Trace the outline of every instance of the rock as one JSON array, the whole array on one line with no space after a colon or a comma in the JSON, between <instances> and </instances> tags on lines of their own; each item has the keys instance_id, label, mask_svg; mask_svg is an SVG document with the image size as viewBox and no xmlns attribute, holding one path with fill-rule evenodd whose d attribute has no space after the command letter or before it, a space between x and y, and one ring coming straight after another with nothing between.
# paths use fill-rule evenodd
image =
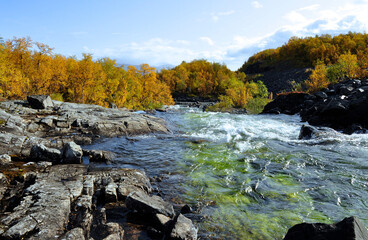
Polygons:
<instances>
[{"instance_id":1,"label":"rock","mask_svg":"<svg viewBox=\"0 0 368 240\"><path fill-rule=\"evenodd\" d=\"M52 101L50 97L51 96L45 95L30 95L32 96L27 96L27 100L30 105L33 109L44 109L51 108L54 106Z\"/></svg>"},{"instance_id":2,"label":"rock","mask_svg":"<svg viewBox=\"0 0 368 240\"><path fill-rule=\"evenodd\" d=\"M117 109L117 107L115 103L111 102L109 102L109 108L116 109Z\"/></svg>"},{"instance_id":3,"label":"rock","mask_svg":"<svg viewBox=\"0 0 368 240\"><path fill-rule=\"evenodd\" d=\"M316 96L318 98L322 99L326 99L328 97L326 93L324 92L317 92L312 95Z\"/></svg>"},{"instance_id":4,"label":"rock","mask_svg":"<svg viewBox=\"0 0 368 240\"><path fill-rule=\"evenodd\" d=\"M94 162L105 163L110 164L115 158L116 157L114 153L108 151L100 150L89 150L83 149L83 156L88 156L90 162Z\"/></svg>"},{"instance_id":5,"label":"rock","mask_svg":"<svg viewBox=\"0 0 368 240\"><path fill-rule=\"evenodd\" d=\"M162 214L156 214L155 219L156 217L156 222L161 230L165 230L169 227L169 223L170 224L172 220L171 218L166 216Z\"/></svg>"},{"instance_id":6,"label":"rock","mask_svg":"<svg viewBox=\"0 0 368 240\"><path fill-rule=\"evenodd\" d=\"M188 205L186 204L181 208L180 213L184 214L191 213L192 213L192 208Z\"/></svg>"},{"instance_id":7,"label":"rock","mask_svg":"<svg viewBox=\"0 0 368 240\"><path fill-rule=\"evenodd\" d=\"M305 99L308 95L309 94L303 93L291 93L289 94L281 94L277 96L274 100L266 105L262 113L277 114L281 113L288 114L292 115L300 112L303 107L303 106Z\"/></svg>"},{"instance_id":8,"label":"rock","mask_svg":"<svg viewBox=\"0 0 368 240\"><path fill-rule=\"evenodd\" d=\"M311 139L317 130L317 129L311 126L307 125L303 125L301 128L298 139L303 140L307 140Z\"/></svg>"},{"instance_id":9,"label":"rock","mask_svg":"<svg viewBox=\"0 0 368 240\"><path fill-rule=\"evenodd\" d=\"M197 230L190 219L189 219L184 216L185 215L179 214L176 220L173 228L170 234L171 239L184 240L196 240L197 238Z\"/></svg>"},{"instance_id":10,"label":"rock","mask_svg":"<svg viewBox=\"0 0 368 240\"><path fill-rule=\"evenodd\" d=\"M5 154L1 155L0 156L0 164L6 164L11 162L11 157L9 155Z\"/></svg>"},{"instance_id":11,"label":"rock","mask_svg":"<svg viewBox=\"0 0 368 240\"><path fill-rule=\"evenodd\" d=\"M38 222L34 218L30 216L26 216L26 217L17 222L17 223L8 229L2 236L6 239L23 239L23 237L32 233L32 232L36 232L38 231L37 226L38 226Z\"/></svg>"},{"instance_id":12,"label":"rock","mask_svg":"<svg viewBox=\"0 0 368 240\"><path fill-rule=\"evenodd\" d=\"M38 162L41 161L45 161L55 163L59 163L62 155L60 150L52 148L48 148L46 147L42 144L39 144L32 146L30 153L30 158L34 161Z\"/></svg>"},{"instance_id":13,"label":"rock","mask_svg":"<svg viewBox=\"0 0 368 240\"><path fill-rule=\"evenodd\" d=\"M298 224L290 228L285 236L284 240L314 240L318 239L325 240L368 240L368 233L365 226L361 222L358 218L354 217L349 217L344 219L340 222L334 224L312 223L304 223Z\"/></svg>"},{"instance_id":14,"label":"rock","mask_svg":"<svg viewBox=\"0 0 368 240\"><path fill-rule=\"evenodd\" d=\"M321 111L321 114L334 114L342 112L345 112L348 108L348 102L343 100L331 99Z\"/></svg>"},{"instance_id":15,"label":"rock","mask_svg":"<svg viewBox=\"0 0 368 240\"><path fill-rule=\"evenodd\" d=\"M342 134L338 132L333 129L326 127L315 127L307 125L303 125L301 128L299 135L299 139L302 140L316 139L327 140L328 142L328 139L340 139L342 138Z\"/></svg>"},{"instance_id":16,"label":"rock","mask_svg":"<svg viewBox=\"0 0 368 240\"><path fill-rule=\"evenodd\" d=\"M341 86L340 89L339 93L342 95L350 95L350 93L355 89L351 86L349 86L343 85L345 86Z\"/></svg>"},{"instance_id":17,"label":"rock","mask_svg":"<svg viewBox=\"0 0 368 240\"><path fill-rule=\"evenodd\" d=\"M60 240L83 240L85 239L84 234L84 232L82 228L73 228L73 229L64 234L61 238L58 239Z\"/></svg>"},{"instance_id":18,"label":"rock","mask_svg":"<svg viewBox=\"0 0 368 240\"><path fill-rule=\"evenodd\" d=\"M74 164L78 164L82 163L82 158L83 152L81 147L75 143L73 142L70 142L66 143L63 149L63 156L62 161L63 163Z\"/></svg>"},{"instance_id":19,"label":"rock","mask_svg":"<svg viewBox=\"0 0 368 240\"><path fill-rule=\"evenodd\" d=\"M116 189L117 189L118 186L112 181L105 187L105 202L116 202L118 198Z\"/></svg>"},{"instance_id":20,"label":"rock","mask_svg":"<svg viewBox=\"0 0 368 240\"><path fill-rule=\"evenodd\" d=\"M126 199L126 205L129 210L136 211L143 214L147 214L151 216L154 216L159 213L169 217L173 217L174 215L174 211L173 206L169 203L164 201L161 197L157 196L150 196L143 192L137 191L138 192L134 192L130 193Z\"/></svg>"},{"instance_id":21,"label":"rock","mask_svg":"<svg viewBox=\"0 0 368 240\"><path fill-rule=\"evenodd\" d=\"M65 142L75 141L78 144L90 144L95 140L102 136L106 137L127 136L154 133L170 133L164 120L150 115L133 113L127 110L106 108L95 105L81 104L53 101L54 108L48 108L41 111L29 107L28 101L14 100L16 101L6 101L0 102L0 154L16 155L24 157L29 157L31 146L41 143L47 147L56 148L62 148Z\"/></svg>"}]
</instances>

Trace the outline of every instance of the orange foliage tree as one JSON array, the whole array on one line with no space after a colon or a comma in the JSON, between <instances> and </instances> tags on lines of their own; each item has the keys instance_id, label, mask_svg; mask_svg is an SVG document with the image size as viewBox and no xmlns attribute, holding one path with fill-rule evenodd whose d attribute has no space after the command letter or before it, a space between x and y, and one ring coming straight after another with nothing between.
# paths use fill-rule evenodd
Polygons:
<instances>
[{"instance_id":1,"label":"orange foliage tree","mask_svg":"<svg viewBox=\"0 0 368 240\"><path fill-rule=\"evenodd\" d=\"M108 102L113 102L119 107L125 107L133 109L138 109L157 108L164 104L169 105L173 103L169 86L165 82L161 82L157 77L156 70L148 65L144 63L139 70L131 66L127 72L123 66L118 66L115 60L104 58L94 61L91 54L83 54L83 58L79 60L74 57L67 58L52 52L53 49L43 43L32 42L30 38L16 38L4 42L0 41L0 97L9 99L24 98L30 94L49 94L56 97L59 100L64 100L82 103L98 104L102 106L108 106Z\"/></svg>"}]
</instances>

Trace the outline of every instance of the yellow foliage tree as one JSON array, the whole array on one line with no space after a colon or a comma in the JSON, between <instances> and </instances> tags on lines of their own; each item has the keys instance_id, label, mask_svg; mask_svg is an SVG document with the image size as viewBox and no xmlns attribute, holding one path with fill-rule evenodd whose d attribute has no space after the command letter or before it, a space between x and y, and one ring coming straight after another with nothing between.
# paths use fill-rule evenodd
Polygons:
<instances>
[{"instance_id":1,"label":"yellow foliage tree","mask_svg":"<svg viewBox=\"0 0 368 240\"><path fill-rule=\"evenodd\" d=\"M327 68L325 64L323 63L319 63L312 72L312 73L309 78L309 80L305 81L305 82L308 92L313 92L318 91L322 89L327 87L329 84L329 82L327 78Z\"/></svg>"}]
</instances>

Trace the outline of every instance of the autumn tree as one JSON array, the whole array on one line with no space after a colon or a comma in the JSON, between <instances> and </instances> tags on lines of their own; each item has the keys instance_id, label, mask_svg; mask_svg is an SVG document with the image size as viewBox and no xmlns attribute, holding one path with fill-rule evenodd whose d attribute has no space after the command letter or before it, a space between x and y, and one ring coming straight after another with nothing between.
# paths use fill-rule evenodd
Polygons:
<instances>
[{"instance_id":1,"label":"autumn tree","mask_svg":"<svg viewBox=\"0 0 368 240\"><path fill-rule=\"evenodd\" d=\"M318 91L322 89L327 87L329 84L329 82L327 76L327 68L325 64L321 62L315 67L315 68L309 78L305 83L309 92L313 92Z\"/></svg>"}]
</instances>

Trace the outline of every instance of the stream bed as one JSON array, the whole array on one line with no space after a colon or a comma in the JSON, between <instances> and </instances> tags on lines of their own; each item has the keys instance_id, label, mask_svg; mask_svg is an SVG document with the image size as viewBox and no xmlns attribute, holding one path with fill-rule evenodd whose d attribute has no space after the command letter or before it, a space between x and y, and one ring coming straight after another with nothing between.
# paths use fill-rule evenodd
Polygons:
<instances>
[{"instance_id":1,"label":"stream bed","mask_svg":"<svg viewBox=\"0 0 368 240\"><path fill-rule=\"evenodd\" d=\"M302 125L299 116L275 115L235 115L224 113L207 113L194 108L175 106L165 113L157 112L156 117L165 118L173 134L104 139L88 148L108 150L117 153L116 163L112 167L126 167L143 169L151 177L156 177L160 179L157 183L163 197L175 204L190 204L194 213L188 215L199 227L199 239L281 239L292 225L302 222L318 222L331 223L353 215L358 217L368 226L368 134L345 135L341 134L332 134L310 140L298 140L299 131Z\"/></svg>"}]
</instances>

